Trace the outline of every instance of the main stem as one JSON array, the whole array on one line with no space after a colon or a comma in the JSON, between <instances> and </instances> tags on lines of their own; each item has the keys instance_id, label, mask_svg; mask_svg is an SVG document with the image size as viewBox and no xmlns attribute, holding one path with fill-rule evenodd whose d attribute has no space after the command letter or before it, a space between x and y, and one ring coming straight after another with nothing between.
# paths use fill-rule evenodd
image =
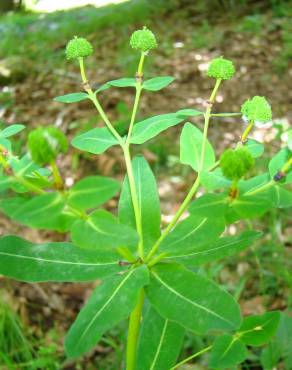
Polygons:
<instances>
[{"instance_id":1,"label":"main stem","mask_svg":"<svg viewBox=\"0 0 292 370\"><path fill-rule=\"evenodd\" d=\"M137 347L138 338L143 307L144 305L144 289L140 289L138 296L138 300L136 305L130 316L128 331L127 345L126 364L126 370L135 370L136 361Z\"/></svg>"},{"instance_id":2,"label":"main stem","mask_svg":"<svg viewBox=\"0 0 292 370\"><path fill-rule=\"evenodd\" d=\"M217 79L214 87L209 99L207 108L205 113L204 128L202 144L199 167L198 175L194 183L186 197L175 215L172 220L166 228L152 248L148 255L146 259L147 262L152 258L157 251L161 243L164 239L169 233L176 224L180 218L187 208L192 199L196 192L200 184L200 175L204 166L204 162L205 156L207 139L209 124L211 113L212 107L219 87L222 80L221 79Z\"/></svg>"},{"instance_id":3,"label":"main stem","mask_svg":"<svg viewBox=\"0 0 292 370\"><path fill-rule=\"evenodd\" d=\"M130 140L139 104L142 89L143 75L143 67L145 55L142 51L136 78L136 91L133 109L130 122L126 143L122 146L124 153L132 199L136 222L136 228L139 236L138 253L141 259L144 260L144 252L142 228L141 208L140 208L132 166L130 152ZM134 309L131 313L129 321L127 344L126 370L134 370L136 366L137 345L140 327L140 323L141 319L144 302L144 290L141 289L138 296L138 301Z\"/></svg>"}]
</instances>

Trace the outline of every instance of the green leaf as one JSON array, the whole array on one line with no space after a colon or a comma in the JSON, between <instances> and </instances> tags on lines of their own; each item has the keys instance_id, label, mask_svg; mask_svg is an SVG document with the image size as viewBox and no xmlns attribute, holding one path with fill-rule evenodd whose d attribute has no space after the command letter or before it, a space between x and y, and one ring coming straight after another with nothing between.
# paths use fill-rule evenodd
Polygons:
<instances>
[{"instance_id":1,"label":"green leaf","mask_svg":"<svg viewBox=\"0 0 292 370\"><path fill-rule=\"evenodd\" d=\"M175 254L172 254L169 258L168 256L163 260L181 263L184 265L191 267L220 259L231 256L237 254L248 247L257 239L262 235L260 232L251 231L247 231L237 236L232 236L220 238L210 243L194 244L192 251L186 251L183 249Z\"/></svg>"},{"instance_id":2,"label":"green leaf","mask_svg":"<svg viewBox=\"0 0 292 370\"><path fill-rule=\"evenodd\" d=\"M144 120L135 124L133 130L130 142L133 144L141 144L149 140L168 128L176 125L183 121L183 119L178 117L173 112L168 114L164 114L152 117Z\"/></svg>"},{"instance_id":3,"label":"green leaf","mask_svg":"<svg viewBox=\"0 0 292 370\"><path fill-rule=\"evenodd\" d=\"M25 126L21 124L14 124L16 125L12 125L5 128L4 130L0 131L0 137L1 139L9 137L14 135L21 131L25 128Z\"/></svg>"},{"instance_id":4,"label":"green leaf","mask_svg":"<svg viewBox=\"0 0 292 370\"><path fill-rule=\"evenodd\" d=\"M143 89L151 91L158 91L162 89L167 86L174 81L175 78L170 76L162 76L160 77L156 77L145 81L142 86L143 88Z\"/></svg>"},{"instance_id":5,"label":"green leaf","mask_svg":"<svg viewBox=\"0 0 292 370\"><path fill-rule=\"evenodd\" d=\"M15 236L5 236L0 239L0 257L1 261L0 268L0 274L22 281L35 282L57 281L62 282L90 281L105 277L124 270L119 264L119 255L114 251L109 251L100 253L97 251L88 251L77 247L70 243L52 243L34 244L28 241Z\"/></svg>"},{"instance_id":6,"label":"green leaf","mask_svg":"<svg viewBox=\"0 0 292 370\"><path fill-rule=\"evenodd\" d=\"M146 266L133 269L122 275L118 275L104 280L95 290L90 298L78 315L76 320L70 328L65 340L66 353L70 358L79 356L93 348L97 343L105 332L118 323L128 317L135 306L139 290L148 283L149 276Z\"/></svg>"},{"instance_id":7,"label":"green leaf","mask_svg":"<svg viewBox=\"0 0 292 370\"><path fill-rule=\"evenodd\" d=\"M162 242L160 246L160 251L167 252L168 256L177 255L177 253L181 253L182 249L186 253L189 251L193 251L194 247L201 244L205 244L213 242L224 230L225 226L223 217L207 217L195 215L190 215L190 216L178 224L173 231L166 236Z\"/></svg>"},{"instance_id":8,"label":"green leaf","mask_svg":"<svg viewBox=\"0 0 292 370\"><path fill-rule=\"evenodd\" d=\"M246 192L255 190L266 184L270 181L270 177L268 173L264 173L254 177L247 180L243 180L239 181L238 186L241 194L246 193Z\"/></svg>"},{"instance_id":9,"label":"green leaf","mask_svg":"<svg viewBox=\"0 0 292 370\"><path fill-rule=\"evenodd\" d=\"M94 208L104 203L110 199L118 192L120 187L119 183L115 180L108 177L96 176L91 176L84 178L78 182L69 190L68 199L68 204L74 207L85 210L86 209Z\"/></svg>"},{"instance_id":10,"label":"green leaf","mask_svg":"<svg viewBox=\"0 0 292 370\"><path fill-rule=\"evenodd\" d=\"M268 209L270 209L272 205L272 200L259 195L245 195L232 201L230 204L231 209L235 211L241 218L250 218L259 217L266 213Z\"/></svg>"},{"instance_id":11,"label":"green leaf","mask_svg":"<svg viewBox=\"0 0 292 370\"><path fill-rule=\"evenodd\" d=\"M271 178L272 178L281 170L284 165L291 157L291 151L287 148L283 148L270 160L269 165L269 171ZM290 167L290 170L285 178L281 183L291 183L292 181L292 171Z\"/></svg>"},{"instance_id":12,"label":"green leaf","mask_svg":"<svg viewBox=\"0 0 292 370\"><path fill-rule=\"evenodd\" d=\"M202 148L203 138L203 133L196 127L190 123L186 123L183 128L180 139L180 159L181 163L189 165L197 172L200 170L200 161ZM205 155L202 169L207 169L211 167L215 162L215 157L214 150L208 140L206 146Z\"/></svg>"},{"instance_id":13,"label":"green leaf","mask_svg":"<svg viewBox=\"0 0 292 370\"><path fill-rule=\"evenodd\" d=\"M230 188L229 187L231 186L231 181L224 177L224 176L221 169L219 168L218 168L210 172L204 171L203 171L200 176L202 185L208 190L213 191L213 190Z\"/></svg>"},{"instance_id":14,"label":"green leaf","mask_svg":"<svg viewBox=\"0 0 292 370\"><path fill-rule=\"evenodd\" d=\"M118 220L110 213L104 210L100 209L91 214L86 220L82 219L75 221L71 227L71 236L73 243L80 247L98 250L106 248L127 247L136 247L138 241L138 237L136 231L125 225L118 223Z\"/></svg>"},{"instance_id":15,"label":"green leaf","mask_svg":"<svg viewBox=\"0 0 292 370\"><path fill-rule=\"evenodd\" d=\"M84 100L89 99L89 95L87 93L81 92L77 92L79 93L72 93L61 96L56 97L55 96L54 101L64 103L72 103L79 102Z\"/></svg>"},{"instance_id":16,"label":"green leaf","mask_svg":"<svg viewBox=\"0 0 292 370\"><path fill-rule=\"evenodd\" d=\"M277 185L267 190L270 190L266 192L267 194L273 202L273 205L278 208L288 208L292 206L292 191L284 188L279 185L277 187Z\"/></svg>"},{"instance_id":17,"label":"green leaf","mask_svg":"<svg viewBox=\"0 0 292 370\"><path fill-rule=\"evenodd\" d=\"M160 237L160 226L161 218L159 197L155 178L150 167L145 159L141 156L138 156L133 159L132 163L138 199L139 207L141 211L142 229L143 239L145 251L148 251L152 244L154 242ZM123 185L119 203L119 218L120 222L133 228L136 228L135 218L128 178L126 175Z\"/></svg>"},{"instance_id":18,"label":"green leaf","mask_svg":"<svg viewBox=\"0 0 292 370\"><path fill-rule=\"evenodd\" d=\"M91 153L96 154L100 154L102 153L112 146L119 144L117 140L110 132L106 126L101 128L95 128L75 137L71 142L72 146L78 149Z\"/></svg>"},{"instance_id":19,"label":"green leaf","mask_svg":"<svg viewBox=\"0 0 292 370\"><path fill-rule=\"evenodd\" d=\"M279 324L280 318L280 312L276 311L268 312L260 315L251 316L244 318L242 325L239 329L237 334L244 343L251 346L260 346L268 342L275 334Z\"/></svg>"},{"instance_id":20,"label":"green leaf","mask_svg":"<svg viewBox=\"0 0 292 370\"><path fill-rule=\"evenodd\" d=\"M184 268L183 266L175 264L161 264L151 268L150 283L146 288L146 293L149 300L161 316L172 321L176 322L186 328L200 335L206 333L210 330L232 330L238 328L241 323L240 309L233 297L224 291L211 281L204 278Z\"/></svg>"},{"instance_id":21,"label":"green leaf","mask_svg":"<svg viewBox=\"0 0 292 370\"><path fill-rule=\"evenodd\" d=\"M218 337L215 341L211 350L209 363L209 367L213 369L223 369L230 368L242 362L247 358L248 354L246 347L241 341L234 337L228 334L223 334L222 336Z\"/></svg>"},{"instance_id":22,"label":"green leaf","mask_svg":"<svg viewBox=\"0 0 292 370\"><path fill-rule=\"evenodd\" d=\"M137 363L139 364L139 370L163 370L170 369L175 363L182 347L185 330L180 325L163 318L151 307L149 307L148 311L143 319L138 349Z\"/></svg>"},{"instance_id":23,"label":"green leaf","mask_svg":"<svg viewBox=\"0 0 292 370\"><path fill-rule=\"evenodd\" d=\"M1 173L0 174L0 192L7 190L11 185L11 184L13 181L11 177L6 176Z\"/></svg>"},{"instance_id":24,"label":"green leaf","mask_svg":"<svg viewBox=\"0 0 292 370\"><path fill-rule=\"evenodd\" d=\"M254 158L257 158L261 156L264 152L264 148L263 144L262 144L257 141L252 139L248 139L247 143L245 145L246 148L249 149L250 152Z\"/></svg>"},{"instance_id":25,"label":"green leaf","mask_svg":"<svg viewBox=\"0 0 292 370\"><path fill-rule=\"evenodd\" d=\"M224 215L225 211L227 207L227 199L226 195L222 194L210 193L209 194L205 194L197 199L191 203L189 209L188 209L191 214L194 214L207 217L210 216L215 217Z\"/></svg>"},{"instance_id":26,"label":"green leaf","mask_svg":"<svg viewBox=\"0 0 292 370\"><path fill-rule=\"evenodd\" d=\"M289 150L292 151L292 128L288 130L287 135L287 145Z\"/></svg>"},{"instance_id":27,"label":"green leaf","mask_svg":"<svg viewBox=\"0 0 292 370\"><path fill-rule=\"evenodd\" d=\"M11 218L27 226L43 229L54 230L61 232L67 231L69 229L70 225L75 219L73 216L63 212L65 207L65 201L60 193L55 192L53 193L48 193L30 198L10 198L2 200L0 205L5 214L6 214Z\"/></svg>"},{"instance_id":28,"label":"green leaf","mask_svg":"<svg viewBox=\"0 0 292 370\"><path fill-rule=\"evenodd\" d=\"M4 138L0 138L0 148L1 146L8 150L8 152L11 152L12 148L11 142L8 139Z\"/></svg>"},{"instance_id":29,"label":"green leaf","mask_svg":"<svg viewBox=\"0 0 292 370\"><path fill-rule=\"evenodd\" d=\"M135 87L136 85L136 79L134 78L122 78L114 80L113 80L106 83L107 85L115 87L122 87L120 88L127 87Z\"/></svg>"},{"instance_id":30,"label":"green leaf","mask_svg":"<svg viewBox=\"0 0 292 370\"><path fill-rule=\"evenodd\" d=\"M188 117L194 117L200 115L204 115L204 112L198 110L192 109L184 109L177 111L176 114L179 117L187 118Z\"/></svg>"}]
</instances>

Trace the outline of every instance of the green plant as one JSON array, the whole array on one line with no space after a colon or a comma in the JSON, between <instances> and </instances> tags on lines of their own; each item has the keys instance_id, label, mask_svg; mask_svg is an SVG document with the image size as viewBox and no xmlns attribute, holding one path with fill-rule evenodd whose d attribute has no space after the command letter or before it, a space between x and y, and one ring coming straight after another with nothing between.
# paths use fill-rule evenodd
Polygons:
<instances>
[{"instance_id":1,"label":"green plant","mask_svg":"<svg viewBox=\"0 0 292 370\"><path fill-rule=\"evenodd\" d=\"M227 226L240 220L258 218L271 209L291 206L292 195L285 187L292 181L290 144L282 149L270 160L268 172L247 178L255 159L262 156L263 144L248 138L255 122L271 119L271 108L263 97L255 97L243 104L242 111L248 124L234 150L228 149L217 162L214 150L208 139L210 119L241 115L241 113L211 113L217 93L223 81L231 79L235 72L232 62L223 58L213 59L207 72L215 81L205 112L194 109L182 109L177 112L158 115L136 123L136 119L141 93L145 91L158 91L170 84L174 78L166 76L144 80L144 63L151 49L157 46L155 37L147 28L134 33L131 44L140 51L140 60L135 78L123 78L106 83L94 92L86 76L84 57L92 49L76 38L68 44L67 55L74 56L79 63L84 92L73 93L55 98L58 102L71 103L89 100L93 103L105 125L94 128L75 137L71 143L77 149L97 155L114 146L120 146L127 170L119 199L118 218L100 207L119 192L120 186L116 180L99 176L88 176L67 189L58 171L53 150L54 167L50 158L34 163L29 153L19 159L13 155L8 137L22 130L23 126L11 126L0 132L2 154L0 158L2 166L0 181L1 190L8 192L10 188L19 194L11 197L3 196L0 209L14 220L31 227L70 233L71 242L35 244L16 236L5 236L0 239L0 273L9 277L29 282L56 281L82 281L103 279L81 311L66 336L65 345L67 357L79 357L94 347L104 333L121 321L129 318L126 354L126 370L164 370L174 369L204 353L210 352L209 368L230 368L247 359L247 346L260 346L270 340L277 329L280 312L274 311L242 319L239 306L233 296L198 271L199 266L243 251L261 237L261 232L250 230L234 236L222 235ZM167 129L195 116L204 119L204 132L189 122L184 124L180 139L180 162L193 168L197 178L171 222L161 231L160 203L154 175L143 156L131 157L131 145L143 144ZM121 135L103 110L98 97L101 92L112 87L135 89L135 97L127 135ZM198 336L211 332L216 337L215 341L195 354L175 365L187 329ZM40 149L43 154L43 138L47 137L50 156L51 148L48 137L41 132ZM207 192L191 202L200 187ZM181 221L181 217L187 209L190 215ZM42 168L40 163L49 163L50 168ZM34 141L31 151L38 150Z\"/></svg>"}]
</instances>

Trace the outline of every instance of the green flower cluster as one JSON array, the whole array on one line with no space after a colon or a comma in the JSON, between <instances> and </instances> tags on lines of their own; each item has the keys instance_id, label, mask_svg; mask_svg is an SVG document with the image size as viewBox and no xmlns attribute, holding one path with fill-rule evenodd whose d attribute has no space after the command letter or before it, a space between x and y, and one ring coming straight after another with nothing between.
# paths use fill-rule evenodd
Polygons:
<instances>
[{"instance_id":1,"label":"green flower cluster","mask_svg":"<svg viewBox=\"0 0 292 370\"><path fill-rule=\"evenodd\" d=\"M86 57L92 54L93 52L93 48L90 42L88 41L84 38L75 36L72 40L69 41L66 47L66 55L67 59L72 59Z\"/></svg>"},{"instance_id":2,"label":"green flower cluster","mask_svg":"<svg viewBox=\"0 0 292 370\"><path fill-rule=\"evenodd\" d=\"M140 50L142 52L148 52L148 51L157 47L157 42L155 36L152 31L151 31L144 26L142 30L137 30L131 35L130 42L130 46L134 49Z\"/></svg>"},{"instance_id":3,"label":"green flower cluster","mask_svg":"<svg viewBox=\"0 0 292 370\"><path fill-rule=\"evenodd\" d=\"M225 177L231 180L236 181L240 179L253 167L254 163L254 159L248 149L244 147L242 147L234 150L230 149L226 150L222 155L220 159L220 166Z\"/></svg>"},{"instance_id":4,"label":"green flower cluster","mask_svg":"<svg viewBox=\"0 0 292 370\"><path fill-rule=\"evenodd\" d=\"M218 79L228 80L232 78L235 73L235 68L232 61L222 58L224 57L220 57L212 60L208 68L207 73L208 76L211 77Z\"/></svg>"},{"instance_id":5,"label":"green flower cluster","mask_svg":"<svg viewBox=\"0 0 292 370\"><path fill-rule=\"evenodd\" d=\"M254 96L253 98L246 101L245 101L241 107L241 112L245 118L249 121L251 121L263 123L270 121L272 118L272 112L271 107L265 98L265 97L258 96Z\"/></svg>"},{"instance_id":6,"label":"green flower cluster","mask_svg":"<svg viewBox=\"0 0 292 370\"><path fill-rule=\"evenodd\" d=\"M66 137L60 130L52 126L47 127L39 127L29 133L28 140L28 147L32 158L34 162L41 166L48 164L55 160L59 153L66 153L68 149L68 142Z\"/></svg>"}]
</instances>

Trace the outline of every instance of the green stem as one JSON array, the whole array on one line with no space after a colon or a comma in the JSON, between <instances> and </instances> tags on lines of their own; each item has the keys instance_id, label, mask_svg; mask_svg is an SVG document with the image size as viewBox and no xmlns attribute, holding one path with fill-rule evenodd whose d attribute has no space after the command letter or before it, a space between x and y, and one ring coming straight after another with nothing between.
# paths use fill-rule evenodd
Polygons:
<instances>
[{"instance_id":1,"label":"green stem","mask_svg":"<svg viewBox=\"0 0 292 370\"><path fill-rule=\"evenodd\" d=\"M56 189L62 189L64 187L64 183L59 171L58 167L55 161L53 160L50 164L52 171L54 181Z\"/></svg>"},{"instance_id":2,"label":"green stem","mask_svg":"<svg viewBox=\"0 0 292 370\"><path fill-rule=\"evenodd\" d=\"M250 121L250 122L243 133L241 137L241 141L243 144L246 140L250 132L254 125L254 121Z\"/></svg>"},{"instance_id":3,"label":"green stem","mask_svg":"<svg viewBox=\"0 0 292 370\"><path fill-rule=\"evenodd\" d=\"M16 175L15 174L14 178L17 182L23 185L27 188L33 192L37 194L45 194L46 192L46 191L39 187L31 183L24 178Z\"/></svg>"},{"instance_id":4,"label":"green stem","mask_svg":"<svg viewBox=\"0 0 292 370\"><path fill-rule=\"evenodd\" d=\"M141 319L142 311L144 303L144 291L142 288L139 292L137 304L136 305L130 316L128 333L127 344L126 366L126 370L135 370L136 359L137 349L137 345Z\"/></svg>"},{"instance_id":5,"label":"green stem","mask_svg":"<svg viewBox=\"0 0 292 370\"><path fill-rule=\"evenodd\" d=\"M96 96L92 90L88 82L86 74L85 69L83 58L79 58L80 71L85 90L86 90L91 100L95 106L101 117L105 123L108 128L117 140L121 146L124 142L123 139L115 129L109 120L106 114L100 104Z\"/></svg>"},{"instance_id":6,"label":"green stem","mask_svg":"<svg viewBox=\"0 0 292 370\"><path fill-rule=\"evenodd\" d=\"M135 217L137 233L138 233L139 237L138 252L141 259L145 258L144 257L143 243L142 224L141 213L138 198L133 171L130 154L129 147L123 144L122 148L124 153L125 162L127 170L128 177L133 206Z\"/></svg>"},{"instance_id":7,"label":"green stem","mask_svg":"<svg viewBox=\"0 0 292 370\"><path fill-rule=\"evenodd\" d=\"M200 184L200 177L198 176L192 187L175 215L164 231L154 245L148 255L146 259L146 262L150 261L150 260L155 254L158 250L160 245L165 238L176 224L188 206L190 202L195 194Z\"/></svg>"},{"instance_id":8,"label":"green stem","mask_svg":"<svg viewBox=\"0 0 292 370\"><path fill-rule=\"evenodd\" d=\"M128 133L126 141L126 145L130 145L130 140L137 112L142 89L143 77L143 67L145 55L142 51L138 69L138 71L136 75L136 91L133 109L130 122Z\"/></svg>"},{"instance_id":9,"label":"green stem","mask_svg":"<svg viewBox=\"0 0 292 370\"><path fill-rule=\"evenodd\" d=\"M209 351L212 347L213 346L209 346L196 353L188 357L182 361L178 363L173 367L169 370L174 370L178 368L182 365L199 356L202 354L203 354Z\"/></svg>"},{"instance_id":10,"label":"green stem","mask_svg":"<svg viewBox=\"0 0 292 370\"><path fill-rule=\"evenodd\" d=\"M179 220L183 213L184 213L200 185L200 174L203 168L206 148L207 139L209 123L211 115L212 106L215 100L216 95L222 80L221 79L217 79L214 87L209 99L209 103L206 110L205 115L204 128L202 146L201 150L199 168L198 175L192 187L170 223L166 228L152 248L149 253L146 259L146 263L151 259L158 250L161 243L169 233Z\"/></svg>"}]
</instances>

